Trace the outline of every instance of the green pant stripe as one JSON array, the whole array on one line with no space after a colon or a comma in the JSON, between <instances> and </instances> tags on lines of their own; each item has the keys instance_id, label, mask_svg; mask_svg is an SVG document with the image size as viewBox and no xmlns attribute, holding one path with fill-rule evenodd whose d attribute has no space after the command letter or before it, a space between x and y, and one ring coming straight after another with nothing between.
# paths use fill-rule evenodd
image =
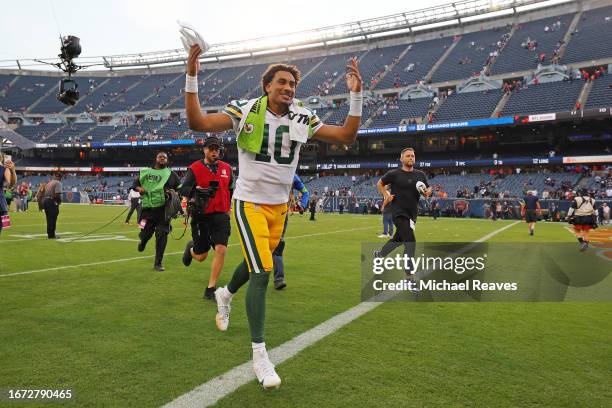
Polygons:
<instances>
[{"instance_id":1,"label":"green pant stripe","mask_svg":"<svg viewBox=\"0 0 612 408\"><path fill-rule=\"evenodd\" d=\"M242 229L241 225L242 223L238 209L240 204L239 204L238 200L234 200L234 204L233 208L236 221L238 228L238 235L241 243L245 251L245 260L248 266L249 270L253 271L255 270L252 261Z\"/></svg>"},{"instance_id":2,"label":"green pant stripe","mask_svg":"<svg viewBox=\"0 0 612 408\"><path fill-rule=\"evenodd\" d=\"M239 210L241 214L241 216L244 221L244 226L246 234L246 238L251 244L253 255L255 259L256 264L259 271L265 271L264 267L257 249L255 240L252 232L248 223L248 220L245 213L244 208L244 203L245 202L241 201Z\"/></svg>"}]
</instances>

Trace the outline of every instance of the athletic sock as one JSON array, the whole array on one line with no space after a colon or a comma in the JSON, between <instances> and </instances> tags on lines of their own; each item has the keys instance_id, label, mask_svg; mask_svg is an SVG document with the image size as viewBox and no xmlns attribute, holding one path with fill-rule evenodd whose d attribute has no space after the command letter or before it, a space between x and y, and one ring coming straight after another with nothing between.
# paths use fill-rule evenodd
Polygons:
<instances>
[{"instance_id":1,"label":"athletic sock","mask_svg":"<svg viewBox=\"0 0 612 408\"><path fill-rule=\"evenodd\" d=\"M253 273L251 277L246 296L246 308L248 320L250 328L252 343L264 343L265 300L270 273L266 272L261 272L259 273Z\"/></svg>"},{"instance_id":2,"label":"athletic sock","mask_svg":"<svg viewBox=\"0 0 612 408\"><path fill-rule=\"evenodd\" d=\"M243 262L238 265L235 270L230 281L226 287L231 294L235 294L239 289L241 287L249 280L249 273L248 268L244 260Z\"/></svg>"}]
</instances>

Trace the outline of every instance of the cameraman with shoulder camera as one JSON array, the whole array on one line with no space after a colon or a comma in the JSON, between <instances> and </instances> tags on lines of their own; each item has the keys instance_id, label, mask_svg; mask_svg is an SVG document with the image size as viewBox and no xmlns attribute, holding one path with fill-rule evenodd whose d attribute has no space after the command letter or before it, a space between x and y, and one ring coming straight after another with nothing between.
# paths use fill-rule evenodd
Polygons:
<instances>
[{"instance_id":1,"label":"cameraman with shoulder camera","mask_svg":"<svg viewBox=\"0 0 612 408\"><path fill-rule=\"evenodd\" d=\"M597 228L595 200L591 198L588 192L584 187L578 191L578 194L571 205L567 215L567 221L574 226L575 233L579 243L579 247L581 252L586 250L589 245L589 230Z\"/></svg>"},{"instance_id":2,"label":"cameraman with shoulder camera","mask_svg":"<svg viewBox=\"0 0 612 408\"><path fill-rule=\"evenodd\" d=\"M204 158L193 163L188 169L182 182L181 195L188 198L188 211L192 218L191 224L193 240L187 244L182 259L185 266L189 266L194 259L201 263L206 259L210 248L214 248L215 256L211 264L211 273L208 285L204 293L204 298L214 300L217 280L223 267L230 231L230 203L234 182L231 166L227 163L220 160L221 141L216 137L208 137L204 143Z\"/></svg>"}]
</instances>

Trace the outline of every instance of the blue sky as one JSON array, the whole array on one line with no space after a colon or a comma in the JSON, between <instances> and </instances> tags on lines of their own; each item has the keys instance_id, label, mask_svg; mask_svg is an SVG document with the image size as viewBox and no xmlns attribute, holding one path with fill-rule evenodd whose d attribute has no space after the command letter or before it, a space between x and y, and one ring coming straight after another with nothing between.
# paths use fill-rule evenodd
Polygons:
<instances>
[{"instance_id":1,"label":"blue sky","mask_svg":"<svg viewBox=\"0 0 612 408\"><path fill-rule=\"evenodd\" d=\"M185 20L195 25L210 43L225 42L286 33L397 13L451 2L447 0L411 1L388 0L380 2L359 0L349 1L341 0L277 1L258 0L246 1L241 0L221 1L165 0L129 1L109 0L102 1L51 0L17 0L4 5L0 18L0 34L3 39L0 49L0 60L55 57L59 51L58 26L62 34L72 34L81 38L82 56L95 56L163 50L181 47L176 23L177 19Z\"/></svg>"}]
</instances>

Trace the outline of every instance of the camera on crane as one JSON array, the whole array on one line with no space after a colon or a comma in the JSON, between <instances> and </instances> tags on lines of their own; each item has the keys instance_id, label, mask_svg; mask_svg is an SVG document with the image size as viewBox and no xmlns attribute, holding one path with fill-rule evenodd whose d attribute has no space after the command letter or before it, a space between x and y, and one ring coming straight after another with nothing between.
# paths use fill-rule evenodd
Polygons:
<instances>
[{"instance_id":1,"label":"camera on crane","mask_svg":"<svg viewBox=\"0 0 612 408\"><path fill-rule=\"evenodd\" d=\"M59 92L57 99L64 104L72 106L76 104L79 98L78 84L70 76L82 67L75 65L73 60L79 56L81 52L80 39L75 36L68 35L61 39L61 54L58 55L61 61L57 66L65 72L68 73L68 78L61 78L59 86Z\"/></svg>"}]
</instances>

